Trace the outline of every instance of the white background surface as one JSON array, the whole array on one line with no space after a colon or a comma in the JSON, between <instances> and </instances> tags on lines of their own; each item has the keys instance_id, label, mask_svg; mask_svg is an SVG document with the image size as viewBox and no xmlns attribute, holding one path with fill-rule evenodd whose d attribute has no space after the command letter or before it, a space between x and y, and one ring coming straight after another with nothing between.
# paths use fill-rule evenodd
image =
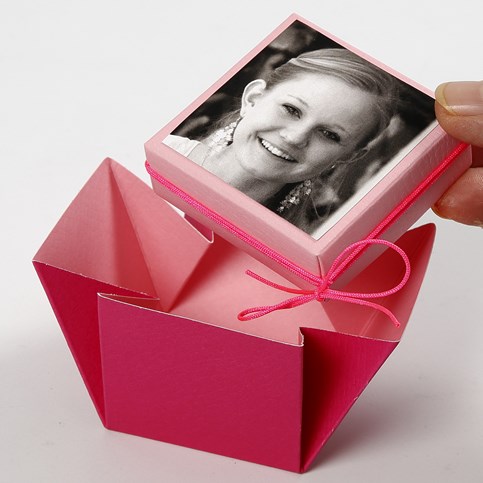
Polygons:
<instances>
[{"instance_id":1,"label":"white background surface","mask_svg":"<svg viewBox=\"0 0 483 483\"><path fill-rule=\"evenodd\" d=\"M445 80L460 79L474 80L483 78L481 21L483 8L480 0L451 2L444 0L392 2L364 1L180 1L0 1L0 109L1 217L0 452L0 482L243 482L289 481L362 482L483 482L483 389L482 230L439 220L430 212L420 222L436 222L438 233L432 260L409 326L400 345L359 400L320 455L311 471L304 476L104 430L100 423L30 262L31 258L71 200L104 157L111 156L146 181L142 144L294 11L432 89Z\"/></svg>"}]
</instances>

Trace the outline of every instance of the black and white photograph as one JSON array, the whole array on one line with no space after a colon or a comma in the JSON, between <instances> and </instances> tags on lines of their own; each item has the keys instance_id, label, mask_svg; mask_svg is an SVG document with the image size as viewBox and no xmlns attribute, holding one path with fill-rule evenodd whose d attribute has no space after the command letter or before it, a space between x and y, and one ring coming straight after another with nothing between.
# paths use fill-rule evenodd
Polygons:
<instances>
[{"instance_id":1,"label":"black and white photograph","mask_svg":"<svg viewBox=\"0 0 483 483\"><path fill-rule=\"evenodd\" d=\"M163 142L197 164L313 237L318 239L373 186L397 162L434 122L434 102L432 98L376 66L297 19L178 126Z\"/></svg>"}]
</instances>

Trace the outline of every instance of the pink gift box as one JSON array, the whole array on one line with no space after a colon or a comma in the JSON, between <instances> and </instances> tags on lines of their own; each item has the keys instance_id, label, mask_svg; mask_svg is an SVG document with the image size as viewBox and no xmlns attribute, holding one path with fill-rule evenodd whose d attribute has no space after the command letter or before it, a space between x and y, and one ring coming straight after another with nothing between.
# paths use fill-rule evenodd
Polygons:
<instances>
[{"instance_id":1,"label":"pink gift box","mask_svg":"<svg viewBox=\"0 0 483 483\"><path fill-rule=\"evenodd\" d=\"M183 111L149 140L145 145L146 155L154 189L160 196L297 285L305 288L305 282L275 259L280 256L316 276L324 276L333 261L345 247L366 237L431 173L461 144L446 134L435 122L428 121L424 127L415 128L416 121L406 112L430 112L434 121L432 93L427 89L347 43L294 14L284 22ZM349 51L376 68L381 69L397 82L403 95L392 102L407 105L405 115L411 120L403 119L400 111L392 118L401 126L390 138L391 123L382 134L390 137L368 149L368 157L354 163L350 169L355 172L365 166L376 166L379 155L385 162L335 213L312 233L306 232L220 178L201 164L168 141L170 135L193 131L193 141L200 140L208 146L211 138L206 138L187 127L201 122L215 100L234 89L258 63L282 44L287 48L305 35L314 36L312 47L323 45L323 50L333 46L338 51ZM393 242L402 236L463 172L470 164L470 152L466 150L461 152L452 162L406 210L377 236ZM277 120L276 127L271 130L264 125L256 134L269 137L299 152L283 138L281 132L288 122ZM345 282L374 259L380 251L370 250L362 255L344 276ZM269 164L264 157L264 148L250 150L251 157L259 156L259 164ZM280 103L291 101L294 96L280 96ZM234 226L240 235L227 228L225 221ZM212 212L222 219L221 223L205 212ZM308 95L301 100L310 104L314 100ZM276 256L267 255L267 249L275 252ZM390 155L383 154L393 149L397 152ZM214 122L223 111L212 116ZM227 160L222 158L218 164L226 164ZM331 189L330 183L320 191ZM322 77L330 77L325 70ZM240 126L244 122L240 112ZM253 242L247 242L247 237L253 238Z\"/></svg>"},{"instance_id":2,"label":"pink gift box","mask_svg":"<svg viewBox=\"0 0 483 483\"><path fill-rule=\"evenodd\" d=\"M311 303L286 311L275 312L255 321L241 322L235 314L255 303L271 303L281 299L276 291L249 278L244 273L247 268L276 281L287 283L267 266L225 240L183 218L145 184L117 163L107 158L76 197L35 256L35 266L102 423L107 428L297 472L306 471L316 455L401 338L421 284L433 244L434 228L431 224L407 232L397 243L407 253L412 267L411 277L403 289L380 302L396 315L402 326L396 329L380 311L341 302ZM403 266L396 253L387 250L344 288L351 291L379 291L400 281Z\"/></svg>"}]
</instances>

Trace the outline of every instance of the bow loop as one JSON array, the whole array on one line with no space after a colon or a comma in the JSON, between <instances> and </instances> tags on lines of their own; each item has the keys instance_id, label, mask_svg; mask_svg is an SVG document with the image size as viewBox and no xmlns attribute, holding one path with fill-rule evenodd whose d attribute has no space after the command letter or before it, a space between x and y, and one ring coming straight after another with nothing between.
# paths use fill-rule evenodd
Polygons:
<instances>
[{"instance_id":1,"label":"bow loop","mask_svg":"<svg viewBox=\"0 0 483 483\"><path fill-rule=\"evenodd\" d=\"M395 293L404 287L410 276L410 263L407 254L399 247L393 243L380 239L366 239L354 243L345 248L334 261L325 276L317 277L311 274L307 277L314 286L312 290L299 289L286 286L271 281L249 270L245 271L248 275L262 283L275 289L297 295L277 304L246 309L238 314L238 319L242 321L252 320L278 310L283 310L296 307L312 301L324 302L328 300L336 300L369 307L378 310L386 315L397 328L401 325L392 312L385 307L368 299L386 297ZM390 289L379 292L349 292L331 289L330 287L347 266L363 249L372 244L384 245L398 253L405 264L405 272L400 282Z\"/></svg>"}]
</instances>

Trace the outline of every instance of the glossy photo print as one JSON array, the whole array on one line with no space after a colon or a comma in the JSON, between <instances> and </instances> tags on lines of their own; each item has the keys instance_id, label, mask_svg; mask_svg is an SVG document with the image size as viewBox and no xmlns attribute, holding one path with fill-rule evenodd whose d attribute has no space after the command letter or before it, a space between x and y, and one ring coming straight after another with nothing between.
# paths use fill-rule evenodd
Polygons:
<instances>
[{"instance_id":1,"label":"glossy photo print","mask_svg":"<svg viewBox=\"0 0 483 483\"><path fill-rule=\"evenodd\" d=\"M433 99L308 26L296 20L214 93L164 139L165 144L313 237L318 239L373 188L412 148L434 125Z\"/></svg>"}]
</instances>

